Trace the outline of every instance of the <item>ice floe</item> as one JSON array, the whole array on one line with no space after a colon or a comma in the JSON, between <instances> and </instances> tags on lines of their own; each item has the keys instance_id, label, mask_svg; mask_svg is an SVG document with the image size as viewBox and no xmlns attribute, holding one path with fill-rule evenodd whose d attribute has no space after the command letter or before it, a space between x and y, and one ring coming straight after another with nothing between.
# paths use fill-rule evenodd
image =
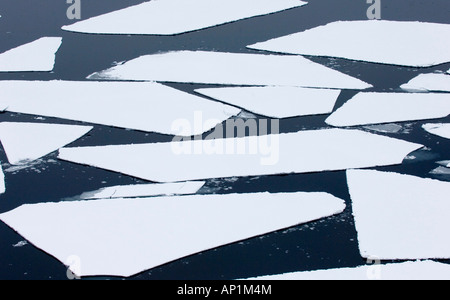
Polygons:
<instances>
[{"instance_id":1,"label":"ice floe","mask_svg":"<svg viewBox=\"0 0 450 300\"><path fill-rule=\"evenodd\" d=\"M135 198L139 197L162 196L195 194L204 186L205 182L203 180L198 182L185 182L175 183L153 184L144 184L121 186L117 186L102 188L96 191L86 192L75 198L82 200L104 199L119 198Z\"/></svg>"},{"instance_id":2,"label":"ice floe","mask_svg":"<svg viewBox=\"0 0 450 300\"><path fill-rule=\"evenodd\" d=\"M2 167L0 164L0 194L6 193L4 192L6 191L5 184L5 178Z\"/></svg>"},{"instance_id":3,"label":"ice floe","mask_svg":"<svg viewBox=\"0 0 450 300\"><path fill-rule=\"evenodd\" d=\"M440 161L436 162L436 163L445 167L450 168L450 160L446 160L444 161Z\"/></svg>"},{"instance_id":4,"label":"ice floe","mask_svg":"<svg viewBox=\"0 0 450 300\"><path fill-rule=\"evenodd\" d=\"M363 92L358 94L347 102L330 116L326 121L327 124L338 127L363 125L420 120L433 119L447 117L450 113L450 94L436 93L367 93Z\"/></svg>"},{"instance_id":5,"label":"ice floe","mask_svg":"<svg viewBox=\"0 0 450 300\"><path fill-rule=\"evenodd\" d=\"M436 168L431 171L430 170L430 174L439 175L450 175L450 168L448 167L438 166L440 167Z\"/></svg>"},{"instance_id":6,"label":"ice floe","mask_svg":"<svg viewBox=\"0 0 450 300\"><path fill-rule=\"evenodd\" d=\"M274 118L284 118L331 113L340 94L340 90L302 88L298 87L233 87L229 88L218 88L198 89L197 92L223 102L237 106L257 114Z\"/></svg>"},{"instance_id":7,"label":"ice floe","mask_svg":"<svg viewBox=\"0 0 450 300\"><path fill-rule=\"evenodd\" d=\"M200 51L174 51L159 54L145 55L109 69L89 75L87 79L102 80L123 80L146 81L173 82L234 85L290 86L347 89L365 89L372 86L360 80L311 61L300 56L270 55Z\"/></svg>"},{"instance_id":8,"label":"ice floe","mask_svg":"<svg viewBox=\"0 0 450 300\"><path fill-rule=\"evenodd\" d=\"M421 127L423 127L423 129L432 134L435 135L439 136L443 138L450 139L450 124L445 124L439 123L441 124L435 124L431 123L429 124L425 124Z\"/></svg>"},{"instance_id":9,"label":"ice floe","mask_svg":"<svg viewBox=\"0 0 450 300\"><path fill-rule=\"evenodd\" d=\"M352 202L352 206L358 238L360 252L363 257L376 257L380 259L417 259L450 258L450 237L447 232L450 225L449 213L450 209L450 183L431 179L427 179L401 174L368 170L348 170L347 175L349 190Z\"/></svg>"},{"instance_id":10,"label":"ice floe","mask_svg":"<svg viewBox=\"0 0 450 300\"><path fill-rule=\"evenodd\" d=\"M23 45L0 54L0 72L26 72L37 71L48 72L53 70L55 60L55 56L62 42L62 38L58 37L44 37L30 43Z\"/></svg>"},{"instance_id":11,"label":"ice floe","mask_svg":"<svg viewBox=\"0 0 450 300\"><path fill-rule=\"evenodd\" d=\"M450 41L442 38L450 35L450 25L433 23L378 20L362 20L360 21L338 21L297 33L248 46L249 48L268 51L285 53L306 55L335 57L353 60L405 66L424 67L450 62ZM414 33L414 38L411 38L411 33Z\"/></svg>"},{"instance_id":12,"label":"ice floe","mask_svg":"<svg viewBox=\"0 0 450 300\"><path fill-rule=\"evenodd\" d=\"M187 135L197 135L209 130L230 117L239 113L240 109L183 92L176 89L152 82L126 82L62 81L1 81L0 86L0 106L7 105L7 111L59 118L137 130L167 134L180 134L178 130L173 130L174 122L182 120L194 124L197 117L209 120L202 126L192 126L183 133Z\"/></svg>"},{"instance_id":13,"label":"ice floe","mask_svg":"<svg viewBox=\"0 0 450 300\"><path fill-rule=\"evenodd\" d=\"M128 277L140 272L202 251L287 228L340 213L347 207L344 201L326 193L305 193L299 192L274 194L264 193L216 195L199 195L129 199L113 199L51 203L25 205L0 215L1 220L16 231L28 241L70 267L71 272L79 276L88 276L103 275ZM68 260L78 263L69 264Z\"/></svg>"},{"instance_id":14,"label":"ice floe","mask_svg":"<svg viewBox=\"0 0 450 300\"><path fill-rule=\"evenodd\" d=\"M36 123L4 122L0 122L0 140L7 157L10 164L15 165L21 165L26 164L57 150L69 144L83 136L90 131L93 127L89 126Z\"/></svg>"},{"instance_id":15,"label":"ice floe","mask_svg":"<svg viewBox=\"0 0 450 300\"><path fill-rule=\"evenodd\" d=\"M409 261L400 263L380 264L366 265L353 268L345 268L299 272L295 272L276 275L263 276L248 279L253 280L339 280L415 280L450 280L450 265L442 263L426 260L428 261Z\"/></svg>"},{"instance_id":16,"label":"ice floe","mask_svg":"<svg viewBox=\"0 0 450 300\"><path fill-rule=\"evenodd\" d=\"M101 168L156 182L173 182L217 178L313 172L401 164L406 155L424 146L358 130L326 129L283 134L277 134L208 140L181 140L168 143L121 145L94 147L60 148L58 159Z\"/></svg>"},{"instance_id":17,"label":"ice floe","mask_svg":"<svg viewBox=\"0 0 450 300\"><path fill-rule=\"evenodd\" d=\"M202 29L248 18L277 12L305 5L307 2L296 0L193 0L188 1L184 0L159 0L157 1L148 1L140 4L78 22L71 25L63 26L63 30L83 33L106 34L120 34L159 35L173 35Z\"/></svg>"},{"instance_id":18,"label":"ice floe","mask_svg":"<svg viewBox=\"0 0 450 300\"><path fill-rule=\"evenodd\" d=\"M416 91L450 91L450 76L447 74L439 74L432 73L428 74L421 74L411 80L407 83L400 87L405 90Z\"/></svg>"}]
</instances>

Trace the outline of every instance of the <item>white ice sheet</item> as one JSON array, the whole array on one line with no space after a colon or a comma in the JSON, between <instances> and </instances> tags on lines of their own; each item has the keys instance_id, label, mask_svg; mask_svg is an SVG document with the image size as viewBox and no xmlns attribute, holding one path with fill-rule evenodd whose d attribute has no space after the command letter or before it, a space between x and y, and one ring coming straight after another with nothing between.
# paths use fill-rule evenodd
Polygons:
<instances>
[{"instance_id":1,"label":"white ice sheet","mask_svg":"<svg viewBox=\"0 0 450 300\"><path fill-rule=\"evenodd\" d=\"M450 91L450 76L447 74L439 74L432 73L428 74L421 74L411 80L407 83L400 87L405 90L420 91Z\"/></svg>"},{"instance_id":2,"label":"white ice sheet","mask_svg":"<svg viewBox=\"0 0 450 300\"><path fill-rule=\"evenodd\" d=\"M173 35L197 30L256 16L268 14L293 8L302 6L308 3L297 0L188 0L153 0L137 5L78 22L74 24L62 27L63 30L85 33L104 34L133 34L156 35Z\"/></svg>"},{"instance_id":3,"label":"white ice sheet","mask_svg":"<svg viewBox=\"0 0 450 300\"><path fill-rule=\"evenodd\" d=\"M435 135L439 136L443 138L450 139L450 124L441 124L443 123L438 124L434 124L430 123L431 124L425 124L421 127L423 127L423 129L432 134Z\"/></svg>"},{"instance_id":4,"label":"white ice sheet","mask_svg":"<svg viewBox=\"0 0 450 300\"><path fill-rule=\"evenodd\" d=\"M363 20L361 21L338 21L297 33L248 46L249 48L277 52L307 55L337 57L360 61L418 67L425 67L450 62L450 41L444 37L450 36L450 25L433 23L378 20Z\"/></svg>"},{"instance_id":5,"label":"white ice sheet","mask_svg":"<svg viewBox=\"0 0 450 300\"><path fill-rule=\"evenodd\" d=\"M6 193L4 192L6 191L5 184L5 178L2 167L1 166L0 164L0 194Z\"/></svg>"},{"instance_id":6,"label":"white ice sheet","mask_svg":"<svg viewBox=\"0 0 450 300\"><path fill-rule=\"evenodd\" d=\"M369 170L348 170L347 174L349 190L352 202L352 206L358 238L360 252L363 257L377 257L381 259L417 259L450 258L450 237L447 232L450 225L449 213L450 209L450 183L407 175Z\"/></svg>"},{"instance_id":7,"label":"white ice sheet","mask_svg":"<svg viewBox=\"0 0 450 300\"><path fill-rule=\"evenodd\" d=\"M58 37L44 37L27 44L12 49L0 54L0 72L10 72L47 71L52 71L55 63L55 55L59 48L62 42L62 38Z\"/></svg>"},{"instance_id":8,"label":"white ice sheet","mask_svg":"<svg viewBox=\"0 0 450 300\"><path fill-rule=\"evenodd\" d=\"M255 193L257 194L201 195L131 199L115 199L36 204L32 205L24 205L12 211L0 215L0 219L34 245L53 256L66 265L78 276L108 275L113 276L130 276L186 256L217 247L340 213L345 209L345 201L325 193L299 193L281 194Z\"/></svg>"},{"instance_id":9,"label":"white ice sheet","mask_svg":"<svg viewBox=\"0 0 450 300\"><path fill-rule=\"evenodd\" d=\"M97 80L121 80L175 82L214 84L245 85L290 86L347 89L365 89L372 86L360 80L311 61L300 56L265 55L257 54L196 51L176 51L142 56L106 70L92 74L87 78Z\"/></svg>"}]
</instances>

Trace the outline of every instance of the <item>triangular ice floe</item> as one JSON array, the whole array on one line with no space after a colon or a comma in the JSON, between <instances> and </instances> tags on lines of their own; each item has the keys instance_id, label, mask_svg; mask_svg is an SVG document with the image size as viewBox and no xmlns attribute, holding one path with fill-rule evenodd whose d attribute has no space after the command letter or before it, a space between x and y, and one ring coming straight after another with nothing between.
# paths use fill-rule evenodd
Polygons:
<instances>
[{"instance_id":1,"label":"triangular ice floe","mask_svg":"<svg viewBox=\"0 0 450 300\"><path fill-rule=\"evenodd\" d=\"M0 219L37 247L48 253L69 266L72 272L79 276L109 275L114 276L129 276L196 253L257 236L340 213L345 209L345 201L325 193L299 193L274 194L264 193L216 195L199 195L129 199L115 199L34 204L22 206L9 212L0 215ZM70 264L74 261L80 263Z\"/></svg>"},{"instance_id":2,"label":"triangular ice floe","mask_svg":"<svg viewBox=\"0 0 450 300\"><path fill-rule=\"evenodd\" d=\"M55 59L55 55L61 44L63 38L57 37L44 37L37 40L10 50L0 54L0 72L22 72L37 71L48 72L53 70Z\"/></svg>"},{"instance_id":3,"label":"triangular ice floe","mask_svg":"<svg viewBox=\"0 0 450 300\"><path fill-rule=\"evenodd\" d=\"M354 60L396 65L420 67L426 67L443 63L450 62L450 41L444 37L450 36L450 25L418 22L408 22L377 20L363 20L361 21L338 21L314 28L298 33L255 44L247 47L254 49L285 53L307 55L336 57ZM411 38L411 33L414 33L414 38Z\"/></svg>"},{"instance_id":4,"label":"triangular ice floe","mask_svg":"<svg viewBox=\"0 0 450 300\"><path fill-rule=\"evenodd\" d=\"M106 70L89 75L87 79L102 80L124 80L195 83L212 84L286 86L311 87L345 89L365 89L372 86L362 81L299 56L269 55L242 53L234 53L199 51L176 51L143 56Z\"/></svg>"},{"instance_id":5,"label":"triangular ice floe","mask_svg":"<svg viewBox=\"0 0 450 300\"><path fill-rule=\"evenodd\" d=\"M431 124L425 124L421 127L423 127L423 129L432 134L435 135L448 139L450 139L450 124L435 124L429 123Z\"/></svg>"},{"instance_id":6,"label":"triangular ice floe","mask_svg":"<svg viewBox=\"0 0 450 300\"><path fill-rule=\"evenodd\" d=\"M356 130L326 129L283 134L276 134L238 138L217 138L213 140L192 140L166 143L148 144L120 145L93 147L66 148L60 149L58 158L72 162L101 168L156 182L171 182L240 176L265 175L314 172L387 165L401 164L406 155L424 146L408 142Z\"/></svg>"},{"instance_id":7,"label":"triangular ice floe","mask_svg":"<svg viewBox=\"0 0 450 300\"><path fill-rule=\"evenodd\" d=\"M376 257L387 260L396 259L407 259L450 258L450 237L447 232L450 225L449 213L450 209L450 183L407 175L369 170L348 170L347 177L352 206L358 238L360 252L363 257Z\"/></svg>"},{"instance_id":8,"label":"triangular ice floe","mask_svg":"<svg viewBox=\"0 0 450 300\"><path fill-rule=\"evenodd\" d=\"M402 89L416 91L450 91L450 76L447 74L439 74L431 73L429 74L421 74L413 79L407 83L401 86Z\"/></svg>"},{"instance_id":9,"label":"triangular ice floe","mask_svg":"<svg viewBox=\"0 0 450 300\"><path fill-rule=\"evenodd\" d=\"M137 130L167 134L180 134L179 130L173 127L177 121L192 124L191 128L184 128L186 136L197 135L209 130L230 117L239 113L240 109L212 101L193 95L154 82L120 82L32 81L1 81L0 86L0 105L7 105L7 111L59 118ZM195 127L196 118L205 120L205 124Z\"/></svg>"},{"instance_id":10,"label":"triangular ice floe","mask_svg":"<svg viewBox=\"0 0 450 300\"><path fill-rule=\"evenodd\" d=\"M173 35L202 29L256 16L268 14L293 8L302 6L308 3L297 0L188 0L159 0L157 1L148 1L138 5L133 6L78 22L74 24L62 27L63 30L85 33L104 34L120 34L159 35Z\"/></svg>"},{"instance_id":11,"label":"triangular ice floe","mask_svg":"<svg viewBox=\"0 0 450 300\"><path fill-rule=\"evenodd\" d=\"M326 121L327 124L338 127L364 125L397 122L443 118L450 114L450 94L436 93L359 93L347 102L330 116Z\"/></svg>"},{"instance_id":12,"label":"triangular ice floe","mask_svg":"<svg viewBox=\"0 0 450 300\"><path fill-rule=\"evenodd\" d=\"M237 106L257 114L274 118L284 118L331 113L340 94L340 90L303 88L297 87L233 87L231 88L218 88L198 89L196 91L202 94L229 104Z\"/></svg>"},{"instance_id":13,"label":"triangular ice floe","mask_svg":"<svg viewBox=\"0 0 450 300\"><path fill-rule=\"evenodd\" d=\"M89 126L66 125L56 124L32 123L2 122L0 125L0 140L7 157L10 164L17 165L26 164L57 150L78 139L84 135L93 128Z\"/></svg>"}]
</instances>

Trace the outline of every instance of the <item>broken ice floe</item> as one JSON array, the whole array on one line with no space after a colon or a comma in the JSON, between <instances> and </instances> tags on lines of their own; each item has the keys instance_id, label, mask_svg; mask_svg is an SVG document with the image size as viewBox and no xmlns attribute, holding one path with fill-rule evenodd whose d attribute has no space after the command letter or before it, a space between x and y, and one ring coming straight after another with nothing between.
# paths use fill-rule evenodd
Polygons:
<instances>
[{"instance_id":1,"label":"broken ice floe","mask_svg":"<svg viewBox=\"0 0 450 300\"><path fill-rule=\"evenodd\" d=\"M430 174L437 175L450 175L450 168L448 167L439 166L438 168L434 169L431 171L430 170Z\"/></svg>"},{"instance_id":2,"label":"broken ice floe","mask_svg":"<svg viewBox=\"0 0 450 300\"><path fill-rule=\"evenodd\" d=\"M340 94L340 90L303 88L297 87L233 87L231 88L217 88L199 89L195 91L202 94L229 104L237 106L257 114L274 118L287 118L292 117L325 114L331 113Z\"/></svg>"},{"instance_id":3,"label":"broken ice floe","mask_svg":"<svg viewBox=\"0 0 450 300\"><path fill-rule=\"evenodd\" d=\"M5 178L2 167L0 164L0 194L6 193L4 192L6 191L5 184Z\"/></svg>"},{"instance_id":4,"label":"broken ice floe","mask_svg":"<svg viewBox=\"0 0 450 300\"><path fill-rule=\"evenodd\" d=\"M436 163L445 167L450 168L450 160L446 160L444 161L439 161Z\"/></svg>"},{"instance_id":5,"label":"broken ice floe","mask_svg":"<svg viewBox=\"0 0 450 300\"><path fill-rule=\"evenodd\" d=\"M372 125L364 126L363 128L374 131L382 133L398 133L404 130L403 126L398 124L382 124L378 125Z\"/></svg>"},{"instance_id":6,"label":"broken ice floe","mask_svg":"<svg viewBox=\"0 0 450 300\"><path fill-rule=\"evenodd\" d=\"M450 94L432 93L371 93L361 92L347 102L330 116L326 121L327 124L338 127L364 125L421 120L443 118L450 114Z\"/></svg>"},{"instance_id":7,"label":"broken ice floe","mask_svg":"<svg viewBox=\"0 0 450 300\"><path fill-rule=\"evenodd\" d=\"M104 34L125 34L154 35L173 35L202 29L261 15L264 15L302 6L308 3L297 0L192 0L188 1L184 0L165 0L163 1L150 1L99 16L84 20L71 25L63 26L62 30L85 33Z\"/></svg>"},{"instance_id":8,"label":"broken ice floe","mask_svg":"<svg viewBox=\"0 0 450 300\"><path fill-rule=\"evenodd\" d=\"M364 20L362 21L338 21L297 33L248 46L248 48L283 53L344 58L352 60L397 65L419 67L427 67L443 63L450 62L450 41L442 38L450 35L450 25L444 24L417 22L408 22L377 20ZM414 33L414 38L411 38L411 33Z\"/></svg>"},{"instance_id":9,"label":"broken ice floe","mask_svg":"<svg viewBox=\"0 0 450 300\"><path fill-rule=\"evenodd\" d=\"M7 111L52 117L138 130L168 134L176 134L181 135L178 129L173 128L175 121L186 122L193 125L189 128L185 128L183 133L189 136L199 134L209 130L230 117L239 113L240 109L183 92L154 82L93 82L59 81L1 81L0 86L0 106L7 105ZM209 121L201 126L194 126L197 117Z\"/></svg>"},{"instance_id":10,"label":"broken ice floe","mask_svg":"<svg viewBox=\"0 0 450 300\"><path fill-rule=\"evenodd\" d=\"M410 261L398 263L382 264L376 263L374 258L372 262L373 264L361 266L353 268L345 268L299 272L295 272L276 275L272 275L250 278L250 280L450 280L450 265L432 261Z\"/></svg>"},{"instance_id":11,"label":"broken ice floe","mask_svg":"<svg viewBox=\"0 0 450 300\"><path fill-rule=\"evenodd\" d=\"M156 182L173 182L216 178L315 172L319 171L342 170L350 168L361 168L386 165L401 164L406 155L424 146L404 141L357 130L328 129L282 134L276 134L238 138L219 138L211 140L181 140L168 143L124 145L94 147L60 148L58 159L101 168Z\"/></svg>"},{"instance_id":12,"label":"broken ice floe","mask_svg":"<svg viewBox=\"0 0 450 300\"><path fill-rule=\"evenodd\" d=\"M23 45L0 54L0 72L26 72L37 71L48 72L53 70L55 59L55 55L61 44L63 38L57 37L44 37L30 43Z\"/></svg>"},{"instance_id":13,"label":"broken ice floe","mask_svg":"<svg viewBox=\"0 0 450 300\"><path fill-rule=\"evenodd\" d=\"M0 140L7 157L10 164L15 165L23 165L33 161L59 149L69 144L83 136L90 131L93 127L89 126L68 125L56 124L32 123L5 122L0 122Z\"/></svg>"},{"instance_id":14,"label":"broken ice floe","mask_svg":"<svg viewBox=\"0 0 450 300\"><path fill-rule=\"evenodd\" d=\"M143 56L114 67L91 75L87 79L102 80L123 80L146 81L173 82L233 85L289 86L346 89L365 89L372 86L360 80L311 61L300 56L272 55L266 55L242 53L209 52L204 51L177 51Z\"/></svg>"},{"instance_id":15,"label":"broken ice floe","mask_svg":"<svg viewBox=\"0 0 450 300\"><path fill-rule=\"evenodd\" d=\"M411 80L407 83L400 87L405 90L416 91L450 91L450 77L448 74L434 73L428 74L421 74Z\"/></svg>"},{"instance_id":16,"label":"broken ice floe","mask_svg":"<svg viewBox=\"0 0 450 300\"><path fill-rule=\"evenodd\" d=\"M129 199L110 199L90 201L80 201L26 205L0 215L0 219L31 243L70 267L71 272L79 276L90 276L103 275L128 277L145 270L203 251L294 226L340 213L347 207L344 201L326 193L305 193L299 192L274 194L266 193L215 195L199 195ZM68 264L68 258L76 258L77 264Z\"/></svg>"},{"instance_id":17,"label":"broken ice floe","mask_svg":"<svg viewBox=\"0 0 450 300\"><path fill-rule=\"evenodd\" d=\"M395 259L417 259L450 258L450 237L447 232L450 225L449 213L450 209L449 195L450 191L450 183L431 179L426 179L407 175L369 170L348 170L347 175L348 183L359 244L360 252L363 257L375 257L388 260Z\"/></svg>"},{"instance_id":18,"label":"broken ice floe","mask_svg":"<svg viewBox=\"0 0 450 300\"><path fill-rule=\"evenodd\" d=\"M423 127L423 129L432 134L443 138L450 139L450 124L435 124L431 123L429 124L425 124L421 127Z\"/></svg>"},{"instance_id":19,"label":"broken ice floe","mask_svg":"<svg viewBox=\"0 0 450 300\"><path fill-rule=\"evenodd\" d=\"M121 186L117 186L102 188L96 191L86 192L79 196L74 198L78 200L108 199L119 198L135 198L139 197L162 196L195 194L204 186L205 182L181 182L179 183L149 184L144 184Z\"/></svg>"}]
</instances>

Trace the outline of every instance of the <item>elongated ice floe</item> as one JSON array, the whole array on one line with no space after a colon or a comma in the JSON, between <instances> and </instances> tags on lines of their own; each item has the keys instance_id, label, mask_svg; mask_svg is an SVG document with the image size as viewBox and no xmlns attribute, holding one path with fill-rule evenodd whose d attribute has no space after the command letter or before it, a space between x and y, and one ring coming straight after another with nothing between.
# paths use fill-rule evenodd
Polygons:
<instances>
[{"instance_id":1,"label":"elongated ice floe","mask_svg":"<svg viewBox=\"0 0 450 300\"><path fill-rule=\"evenodd\" d=\"M146 81L175 82L213 84L246 85L290 86L346 89L365 89L372 86L360 80L311 61L300 56L268 55L241 53L234 53L199 51L175 51L165 53L142 56L106 70L92 74L87 78L97 80L123 80Z\"/></svg>"},{"instance_id":2,"label":"elongated ice floe","mask_svg":"<svg viewBox=\"0 0 450 300\"><path fill-rule=\"evenodd\" d=\"M218 88L198 89L197 92L223 102L237 106L257 114L275 118L284 118L331 113L340 94L340 90L303 88L297 87L234 87L230 88Z\"/></svg>"},{"instance_id":3,"label":"elongated ice floe","mask_svg":"<svg viewBox=\"0 0 450 300\"><path fill-rule=\"evenodd\" d=\"M264 15L302 6L308 3L297 0L188 0L159 0L157 1L150 1L140 4L78 22L74 24L61 27L64 30L83 33L106 34L128 34L151 35L173 35L202 29L261 15Z\"/></svg>"},{"instance_id":4,"label":"elongated ice floe","mask_svg":"<svg viewBox=\"0 0 450 300\"><path fill-rule=\"evenodd\" d=\"M0 72L26 72L37 71L48 72L53 70L55 59L55 55L61 44L63 38L57 37L44 37L30 43L23 45L0 54Z\"/></svg>"},{"instance_id":5,"label":"elongated ice floe","mask_svg":"<svg viewBox=\"0 0 450 300\"><path fill-rule=\"evenodd\" d=\"M442 38L450 35L450 25L446 24L376 20L365 20L363 21L338 21L297 33L248 46L249 48L268 51L303 55L324 56L343 58L353 60L405 66L424 67L450 62L450 42ZM415 38L410 38L413 31Z\"/></svg>"},{"instance_id":6,"label":"elongated ice floe","mask_svg":"<svg viewBox=\"0 0 450 300\"><path fill-rule=\"evenodd\" d=\"M450 139L450 124L433 124L429 123L431 124L425 124L421 127L423 127L423 129L432 134L435 135L448 139Z\"/></svg>"},{"instance_id":7,"label":"elongated ice floe","mask_svg":"<svg viewBox=\"0 0 450 300\"><path fill-rule=\"evenodd\" d=\"M19 165L26 164L57 150L69 144L83 136L90 131L93 127L89 126L68 125L56 124L32 123L9 122L0 122L0 140L7 157L10 164L15 165Z\"/></svg>"},{"instance_id":8,"label":"elongated ice floe","mask_svg":"<svg viewBox=\"0 0 450 300\"><path fill-rule=\"evenodd\" d=\"M0 194L6 193L4 192L6 191L5 184L5 178L2 167L0 164Z\"/></svg>"},{"instance_id":9,"label":"elongated ice floe","mask_svg":"<svg viewBox=\"0 0 450 300\"><path fill-rule=\"evenodd\" d=\"M435 162L438 164L445 167L450 168L450 160L444 160L446 161L441 161Z\"/></svg>"},{"instance_id":10,"label":"elongated ice floe","mask_svg":"<svg viewBox=\"0 0 450 300\"><path fill-rule=\"evenodd\" d=\"M313 271L307 272L295 272L276 275L263 276L248 279L253 280L339 280L400 280L450 280L450 265L426 260L428 261L410 261L398 263L367 265L353 268L345 268Z\"/></svg>"},{"instance_id":11,"label":"elongated ice floe","mask_svg":"<svg viewBox=\"0 0 450 300\"><path fill-rule=\"evenodd\" d=\"M407 155L424 146L416 144L356 130L328 129L322 130L248 137L208 140L184 140L167 143L123 145L113 146L69 148L60 149L58 158L68 161L101 168L156 182L171 182L240 176L248 176L315 172L400 164Z\"/></svg>"},{"instance_id":12,"label":"elongated ice floe","mask_svg":"<svg viewBox=\"0 0 450 300\"><path fill-rule=\"evenodd\" d=\"M205 182L203 180L198 182L186 182L174 183L152 184L145 184L121 186L114 186L100 189L96 191L86 192L75 198L82 200L104 199L119 198L135 198L139 197L162 196L195 194L204 186Z\"/></svg>"},{"instance_id":13,"label":"elongated ice floe","mask_svg":"<svg viewBox=\"0 0 450 300\"><path fill-rule=\"evenodd\" d=\"M345 201L325 193L299 193L272 194L267 193L214 195L199 195L129 199L115 199L36 204L22 206L12 211L0 215L0 219L37 247L48 253L69 266L72 272L79 276L111 275L127 277L189 255L271 232L340 213L345 209Z\"/></svg>"},{"instance_id":14,"label":"elongated ice floe","mask_svg":"<svg viewBox=\"0 0 450 300\"><path fill-rule=\"evenodd\" d=\"M450 113L450 94L436 93L367 93L361 92L347 102L330 116L326 121L327 124L338 127L375 124L421 120L441 118L448 116Z\"/></svg>"},{"instance_id":15,"label":"elongated ice floe","mask_svg":"<svg viewBox=\"0 0 450 300\"><path fill-rule=\"evenodd\" d=\"M450 225L449 213L450 209L450 183L400 174L367 170L348 170L347 176L353 211L358 238L360 252L363 257L376 257L380 259L417 259L450 258L450 237L447 232Z\"/></svg>"},{"instance_id":16,"label":"elongated ice floe","mask_svg":"<svg viewBox=\"0 0 450 300\"><path fill-rule=\"evenodd\" d=\"M400 87L405 90L420 91L450 91L450 76L447 74L439 74L432 73L428 74L421 74L411 80L407 83Z\"/></svg>"},{"instance_id":17,"label":"elongated ice floe","mask_svg":"<svg viewBox=\"0 0 450 300\"><path fill-rule=\"evenodd\" d=\"M197 117L210 121L202 126L192 126L183 133L189 136L204 133L230 117L239 113L240 109L193 95L154 82L98 82L54 81L1 81L0 86L0 106L7 105L7 111L59 118L137 130L167 134L180 134L178 129L173 129L174 123L183 121L194 124Z\"/></svg>"}]
</instances>

